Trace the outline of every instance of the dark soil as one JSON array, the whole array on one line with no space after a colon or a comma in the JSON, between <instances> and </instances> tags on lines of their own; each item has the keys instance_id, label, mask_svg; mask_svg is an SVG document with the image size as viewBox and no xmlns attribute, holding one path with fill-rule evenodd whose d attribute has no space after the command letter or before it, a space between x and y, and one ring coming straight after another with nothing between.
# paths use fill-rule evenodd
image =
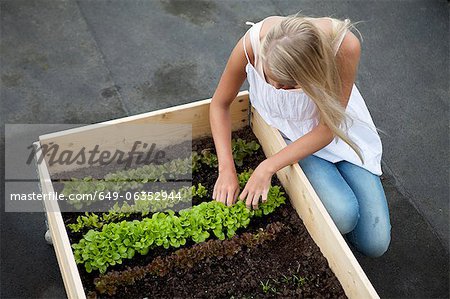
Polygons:
<instances>
[{"instance_id":1,"label":"dark soil","mask_svg":"<svg viewBox=\"0 0 450 299\"><path fill-rule=\"evenodd\" d=\"M215 259L207 260L197 264L187 273L174 271L167 276L162 278L154 276L148 277L132 286L123 288L121 292L117 293L113 298L138 298L142 297L155 298L165 297L192 298L229 298L233 296L239 298L247 297L252 298L277 297L316 298L346 298L339 282L329 268L327 262L309 235L295 211L289 203L279 209L279 216L288 228L279 233L276 239L254 249L239 252L231 259L223 259L219 261ZM262 284L268 284L271 288L268 292L263 291ZM294 277L304 279L303 283L294 284Z\"/></svg>"},{"instance_id":2,"label":"dark soil","mask_svg":"<svg viewBox=\"0 0 450 299\"><path fill-rule=\"evenodd\" d=\"M140 298L179 297L183 298L202 297L237 298L285 297L326 298L345 298L344 292L338 280L329 268L326 260L308 233L302 222L289 202L287 194L287 203L271 214L262 218L253 218L248 228L237 230L238 234L244 231L253 232L275 221L283 222L288 228L277 235L275 240L267 242L262 246L236 254L232 259L217 260L209 259L195 265L188 273L174 271L162 278L150 276L132 286L121 289L113 298ZM107 269L119 271L129 267L149 264L155 257L168 255L179 248L156 248L144 256L137 255L131 260L124 260L122 265L113 266ZM208 190L207 198L211 198L214 185L218 174L216 170L201 163L200 169L193 174L192 184L202 183ZM102 178L107 172L118 170L94 168L90 171L80 170L52 177L52 179L89 176ZM95 292L94 278L98 276L98 272L87 273L82 264L78 266L86 294ZM245 166L241 167L236 166L237 174L250 168L255 169L266 157L260 148L256 154L245 159ZM205 148L214 148L213 138L208 137L192 141L192 150L200 151ZM232 133L233 138L241 138L248 141L257 140L250 127ZM74 223L79 213L63 213L64 223ZM70 243L78 243L83 233L72 233L68 230ZM272 178L272 185L281 185L275 174ZM193 198L193 204L197 204L205 199ZM129 219L141 219L141 215L134 215ZM184 246L191 246L193 242L189 242ZM108 296L95 294L102 298Z\"/></svg>"}]
</instances>

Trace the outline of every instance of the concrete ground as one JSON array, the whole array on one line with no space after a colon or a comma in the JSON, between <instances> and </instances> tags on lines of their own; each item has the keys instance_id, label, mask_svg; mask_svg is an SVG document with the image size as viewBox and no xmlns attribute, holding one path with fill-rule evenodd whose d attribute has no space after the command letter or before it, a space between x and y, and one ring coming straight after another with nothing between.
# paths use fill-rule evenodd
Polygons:
<instances>
[{"instance_id":1,"label":"concrete ground","mask_svg":"<svg viewBox=\"0 0 450 299\"><path fill-rule=\"evenodd\" d=\"M449 98L449 5L447 1L308 1L289 0L277 1L176 1L172 0L122 1L47 1L1 0L1 124L65 123L80 124L94 123L212 97L233 46L248 28L246 21L256 22L270 15L289 15L301 10L303 14L314 16L332 16L361 22L357 26L363 37L361 59L356 83L364 98L376 125L388 134L382 134L384 183L391 213L392 241L389 251L381 258L371 259L355 254L381 298L448 298L449 294L449 174L448 170L449 154L448 110ZM66 296L53 248L44 242L44 215L40 213L5 213L2 206L1 228L1 298L60 298ZM1 177L4 182L4 157L5 135L1 129ZM240 90L249 88L246 82Z\"/></svg>"}]
</instances>

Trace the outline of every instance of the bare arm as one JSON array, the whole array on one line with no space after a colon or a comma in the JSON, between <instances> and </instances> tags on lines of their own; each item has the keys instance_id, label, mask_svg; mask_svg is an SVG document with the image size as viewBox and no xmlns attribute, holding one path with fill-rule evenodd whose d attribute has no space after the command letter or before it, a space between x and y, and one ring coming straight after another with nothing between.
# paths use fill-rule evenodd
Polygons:
<instances>
[{"instance_id":1,"label":"bare arm","mask_svg":"<svg viewBox=\"0 0 450 299\"><path fill-rule=\"evenodd\" d=\"M230 106L232 102L236 97L246 77L245 67L247 62L242 43L243 37L237 43L230 56L217 88L212 98L209 114L212 133L216 148L219 164L219 172L226 170L234 169L234 163L231 151L231 123ZM249 53L252 49L247 35L246 42L247 40L246 48Z\"/></svg>"},{"instance_id":2,"label":"bare arm","mask_svg":"<svg viewBox=\"0 0 450 299\"><path fill-rule=\"evenodd\" d=\"M328 145L333 139L333 135L330 129L325 124L319 124L309 132L287 146L274 155L264 161L269 169L270 173L275 173L286 166L293 164Z\"/></svg>"},{"instance_id":3,"label":"bare arm","mask_svg":"<svg viewBox=\"0 0 450 299\"><path fill-rule=\"evenodd\" d=\"M210 118L210 124L215 145L219 164L219 176L215 184L213 192L213 199L229 205L233 204L238 196L239 189L234 162L231 149L231 124L230 105L235 98L246 77L245 67L247 62L243 46L243 37L237 43L232 52L220 80L211 102L209 114ZM250 41L247 33L246 40L246 47L249 57L253 57Z\"/></svg>"}]
</instances>

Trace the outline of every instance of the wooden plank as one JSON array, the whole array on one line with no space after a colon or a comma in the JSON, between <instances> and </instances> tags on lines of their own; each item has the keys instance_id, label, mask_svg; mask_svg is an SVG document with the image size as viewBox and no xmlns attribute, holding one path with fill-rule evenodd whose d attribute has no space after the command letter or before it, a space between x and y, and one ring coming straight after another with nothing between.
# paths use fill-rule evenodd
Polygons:
<instances>
[{"instance_id":1,"label":"wooden plank","mask_svg":"<svg viewBox=\"0 0 450 299\"><path fill-rule=\"evenodd\" d=\"M155 136L155 132L150 133L144 126L138 126L145 124L154 124L164 126L164 124L185 124L192 125L192 136L186 136L186 132L176 127L172 128L166 126L163 130L157 146L164 146L174 141L180 142L184 140L188 140L211 135L209 115L209 105L212 99L208 99L195 102L141 114L85 126L39 136L40 143L49 146L53 143L59 146L58 153L67 150L77 154L83 146L87 149L93 149L95 145L99 145L99 151L108 151L114 153L117 149L126 152L131 150L133 143L137 140L151 144ZM233 131L248 125L248 91L243 91L238 93L230 108ZM57 163L49 166L50 175L63 171L68 171L83 167L74 162L69 165ZM46 156L50 156L49 152Z\"/></svg>"},{"instance_id":2,"label":"wooden plank","mask_svg":"<svg viewBox=\"0 0 450 299\"><path fill-rule=\"evenodd\" d=\"M45 207L49 229L51 234L53 245L56 255L67 295L69 299L81 299L86 298L79 273L70 244L70 243L57 200L43 200ZM54 194L54 190L46 164L45 159L40 163L36 163L38 170L42 194ZM39 142L34 142L33 144L36 154L36 161L40 161L42 153Z\"/></svg>"},{"instance_id":3,"label":"wooden plank","mask_svg":"<svg viewBox=\"0 0 450 299\"><path fill-rule=\"evenodd\" d=\"M327 259L330 267L340 282L346 294L350 298L380 298L332 220L298 163L294 163L296 164L285 167L277 172L277 176L284 187L290 198L292 204L297 211L311 236L320 249L323 254ZM269 157L275 154L285 147L286 143L277 129L268 125L254 108L252 108L251 115L251 126L263 149L266 156Z\"/></svg>"}]
</instances>

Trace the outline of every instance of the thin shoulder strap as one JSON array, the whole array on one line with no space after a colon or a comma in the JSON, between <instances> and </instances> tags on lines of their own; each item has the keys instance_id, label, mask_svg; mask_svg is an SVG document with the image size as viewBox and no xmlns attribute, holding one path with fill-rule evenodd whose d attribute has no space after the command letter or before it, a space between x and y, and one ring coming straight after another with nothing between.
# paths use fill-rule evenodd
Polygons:
<instances>
[{"instance_id":1,"label":"thin shoulder strap","mask_svg":"<svg viewBox=\"0 0 450 299\"><path fill-rule=\"evenodd\" d=\"M244 50L248 63L250 63L249 57L247 53L245 39L247 34L251 28L244 34L243 43ZM251 26L255 25L255 23L247 21L246 24L247 25L251 25Z\"/></svg>"},{"instance_id":2,"label":"thin shoulder strap","mask_svg":"<svg viewBox=\"0 0 450 299\"><path fill-rule=\"evenodd\" d=\"M343 40L348 32L350 30L346 29L341 35L339 38L339 39L335 47L336 47L335 50L335 56L339 50L340 47L343 41Z\"/></svg>"},{"instance_id":3,"label":"thin shoulder strap","mask_svg":"<svg viewBox=\"0 0 450 299\"><path fill-rule=\"evenodd\" d=\"M347 29L343 31L337 42L335 50L335 55L336 55L343 41L343 40L348 32L350 31L349 28L345 28ZM346 22L346 23L350 21L349 19L345 19L344 22ZM332 19L333 24L333 28L335 27L334 20Z\"/></svg>"},{"instance_id":4,"label":"thin shoulder strap","mask_svg":"<svg viewBox=\"0 0 450 299\"><path fill-rule=\"evenodd\" d=\"M245 39L246 36L248 31L247 31L244 36L243 43L244 50L248 63L250 63L249 57L247 53Z\"/></svg>"}]
</instances>

